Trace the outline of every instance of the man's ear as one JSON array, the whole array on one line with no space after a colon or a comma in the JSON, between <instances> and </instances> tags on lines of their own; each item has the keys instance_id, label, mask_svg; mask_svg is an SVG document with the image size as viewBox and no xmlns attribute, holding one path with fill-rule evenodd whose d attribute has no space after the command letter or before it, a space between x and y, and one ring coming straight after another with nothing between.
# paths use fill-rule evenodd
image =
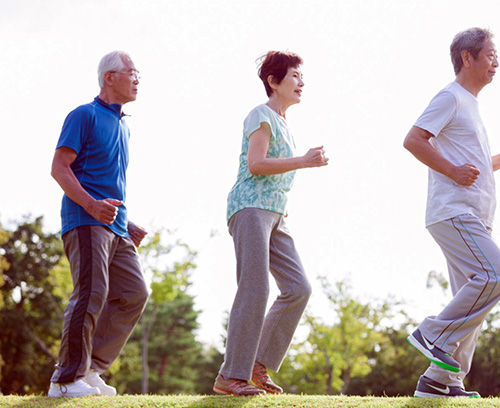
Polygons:
<instances>
[{"instance_id":1,"label":"man's ear","mask_svg":"<svg viewBox=\"0 0 500 408\"><path fill-rule=\"evenodd\" d=\"M109 71L104 74L104 80L105 84L109 85L113 85L115 79L114 74L114 73Z\"/></svg>"},{"instance_id":2,"label":"man's ear","mask_svg":"<svg viewBox=\"0 0 500 408\"><path fill-rule=\"evenodd\" d=\"M472 55L469 51L465 50L461 52L461 54L462 62L464 67L469 68L471 65L473 57Z\"/></svg>"}]
</instances>

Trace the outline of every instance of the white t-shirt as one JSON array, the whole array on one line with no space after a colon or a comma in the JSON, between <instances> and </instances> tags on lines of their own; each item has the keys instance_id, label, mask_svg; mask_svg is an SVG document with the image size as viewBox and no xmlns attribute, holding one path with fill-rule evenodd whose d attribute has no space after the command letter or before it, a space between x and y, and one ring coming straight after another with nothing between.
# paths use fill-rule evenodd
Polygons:
<instances>
[{"instance_id":1,"label":"white t-shirt","mask_svg":"<svg viewBox=\"0 0 500 408\"><path fill-rule=\"evenodd\" d=\"M479 114L477 98L456 82L452 82L435 96L414 125L425 130L436 136L431 138L430 142L442 156L455 165L473 164L480 170L480 174L475 183L468 187L460 186L451 179L429 168L428 185L428 193L426 217L426 226L467 213L472 214L480 218L487 228L492 228L496 204L495 187L490 150L487 134Z\"/></svg>"}]
</instances>

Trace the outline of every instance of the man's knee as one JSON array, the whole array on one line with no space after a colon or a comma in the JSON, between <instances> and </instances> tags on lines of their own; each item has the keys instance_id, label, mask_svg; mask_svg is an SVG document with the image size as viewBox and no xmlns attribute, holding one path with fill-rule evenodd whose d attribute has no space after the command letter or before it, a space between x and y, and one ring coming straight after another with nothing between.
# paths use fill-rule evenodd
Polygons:
<instances>
[{"instance_id":1,"label":"man's knee","mask_svg":"<svg viewBox=\"0 0 500 408\"><path fill-rule=\"evenodd\" d=\"M147 304L149 297L149 292L147 288L145 283L143 284L138 286L134 292L130 294L130 295L127 300L127 303L144 306Z\"/></svg>"}]
</instances>

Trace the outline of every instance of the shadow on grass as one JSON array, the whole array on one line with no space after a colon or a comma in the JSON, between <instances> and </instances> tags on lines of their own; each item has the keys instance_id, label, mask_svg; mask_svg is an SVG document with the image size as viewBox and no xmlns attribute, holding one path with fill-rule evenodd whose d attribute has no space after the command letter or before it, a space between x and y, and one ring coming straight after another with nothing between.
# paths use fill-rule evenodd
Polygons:
<instances>
[{"instance_id":1,"label":"shadow on grass","mask_svg":"<svg viewBox=\"0 0 500 408\"><path fill-rule=\"evenodd\" d=\"M46 396L38 395L30 395L19 397L11 396L11 398L19 398L19 401L11 403L7 406L10 408L25 408L46 407L55 408L64 403L65 403L66 398L50 398Z\"/></svg>"}]
</instances>

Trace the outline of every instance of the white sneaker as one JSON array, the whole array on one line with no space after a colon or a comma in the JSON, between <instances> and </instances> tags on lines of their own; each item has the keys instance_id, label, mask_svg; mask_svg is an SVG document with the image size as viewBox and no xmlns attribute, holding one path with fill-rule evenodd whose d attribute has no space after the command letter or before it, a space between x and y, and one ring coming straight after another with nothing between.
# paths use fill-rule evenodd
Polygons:
<instances>
[{"instance_id":1,"label":"white sneaker","mask_svg":"<svg viewBox=\"0 0 500 408\"><path fill-rule=\"evenodd\" d=\"M62 384L51 382L50 387L48 392L48 396L53 398L62 397L82 397L92 395L101 395L99 388L91 386L81 379L72 383Z\"/></svg>"},{"instance_id":2,"label":"white sneaker","mask_svg":"<svg viewBox=\"0 0 500 408\"><path fill-rule=\"evenodd\" d=\"M116 395L116 388L108 385L105 382L96 371L91 369L83 379L89 386L98 388L101 395L114 396Z\"/></svg>"}]
</instances>

